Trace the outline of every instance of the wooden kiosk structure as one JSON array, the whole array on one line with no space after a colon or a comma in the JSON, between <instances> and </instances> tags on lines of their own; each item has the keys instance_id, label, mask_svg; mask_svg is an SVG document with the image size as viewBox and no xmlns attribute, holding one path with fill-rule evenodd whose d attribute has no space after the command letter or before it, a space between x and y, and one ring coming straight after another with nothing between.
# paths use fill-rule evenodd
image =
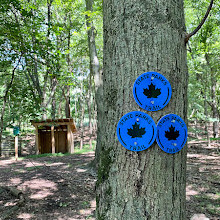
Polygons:
<instances>
[{"instance_id":1,"label":"wooden kiosk structure","mask_svg":"<svg viewBox=\"0 0 220 220\"><path fill-rule=\"evenodd\" d=\"M74 122L72 118L67 118L65 119L54 119L56 120L49 119L42 121L31 121L32 125L35 126L36 132L36 150L37 154L52 153L68 153L66 152L73 153L74 151L74 144L73 133L77 131Z\"/></svg>"}]
</instances>

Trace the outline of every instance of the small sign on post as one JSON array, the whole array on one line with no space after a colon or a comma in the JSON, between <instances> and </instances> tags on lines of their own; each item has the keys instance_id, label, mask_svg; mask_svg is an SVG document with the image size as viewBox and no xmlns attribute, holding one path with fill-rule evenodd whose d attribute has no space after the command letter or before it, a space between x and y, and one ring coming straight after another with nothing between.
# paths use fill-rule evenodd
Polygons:
<instances>
[{"instance_id":1,"label":"small sign on post","mask_svg":"<svg viewBox=\"0 0 220 220\"><path fill-rule=\"evenodd\" d=\"M13 130L13 134L15 135L15 158L17 162L18 156L18 136L20 132L20 130L18 126L15 126Z\"/></svg>"},{"instance_id":2,"label":"small sign on post","mask_svg":"<svg viewBox=\"0 0 220 220\"><path fill-rule=\"evenodd\" d=\"M17 126L16 125L13 129L13 133L15 136L19 135L20 131L19 127Z\"/></svg>"}]
</instances>

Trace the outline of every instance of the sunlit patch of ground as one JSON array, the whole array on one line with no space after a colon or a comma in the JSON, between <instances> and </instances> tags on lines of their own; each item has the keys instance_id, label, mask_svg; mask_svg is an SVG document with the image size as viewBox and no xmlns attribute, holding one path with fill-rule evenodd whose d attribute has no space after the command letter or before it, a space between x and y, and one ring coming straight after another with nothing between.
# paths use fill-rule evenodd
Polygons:
<instances>
[{"instance_id":1,"label":"sunlit patch of ground","mask_svg":"<svg viewBox=\"0 0 220 220\"><path fill-rule=\"evenodd\" d=\"M18 215L17 218L20 219L31 219L35 216L33 214L27 213L22 213Z\"/></svg>"},{"instance_id":2,"label":"sunlit patch of ground","mask_svg":"<svg viewBox=\"0 0 220 220\"><path fill-rule=\"evenodd\" d=\"M94 153L87 153L89 154L62 156L64 157L49 157L20 160L16 162L13 160L0 160L0 183L4 183L4 185L11 186L22 191L26 199L24 204L19 209L14 212L12 212L9 219L31 219L35 220L44 219L52 220L57 219L94 219L95 203L94 204L95 192L95 178L90 173L88 165L94 158ZM2 213L16 206L19 200L8 193L0 191L0 211ZM3 211L2 207L6 207Z\"/></svg>"},{"instance_id":3,"label":"sunlit patch of ground","mask_svg":"<svg viewBox=\"0 0 220 220\"><path fill-rule=\"evenodd\" d=\"M190 219L195 213L203 214L211 220L219 220L220 212L220 154L218 153L219 143L212 143L210 147L208 147L206 142L201 142L197 141L196 143L189 143L189 147L187 165L187 186L186 190L187 208L187 219Z\"/></svg>"}]
</instances>

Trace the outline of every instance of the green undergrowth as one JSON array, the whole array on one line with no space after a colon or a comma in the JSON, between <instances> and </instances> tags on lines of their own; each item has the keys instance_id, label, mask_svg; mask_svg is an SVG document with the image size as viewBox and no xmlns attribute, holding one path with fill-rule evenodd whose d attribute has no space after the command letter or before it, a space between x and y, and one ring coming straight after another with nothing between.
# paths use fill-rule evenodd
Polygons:
<instances>
[{"instance_id":1,"label":"green undergrowth","mask_svg":"<svg viewBox=\"0 0 220 220\"><path fill-rule=\"evenodd\" d=\"M190 137L189 136L188 141L208 141L207 138L198 139L193 137L194 138ZM220 137L216 138L210 138L210 141L219 141L220 139Z\"/></svg>"},{"instance_id":2,"label":"green undergrowth","mask_svg":"<svg viewBox=\"0 0 220 220\"><path fill-rule=\"evenodd\" d=\"M72 155L71 153L45 153L47 154L31 155L24 157L20 157L18 158L19 160L28 159L28 158L31 159L45 157L60 157ZM83 145L83 149L80 149L79 146L76 146L74 150L74 153L72 154L81 154L85 153L94 152L95 150L96 143L94 140L92 143L92 148L90 148L89 144L87 144Z\"/></svg>"},{"instance_id":3,"label":"green undergrowth","mask_svg":"<svg viewBox=\"0 0 220 220\"><path fill-rule=\"evenodd\" d=\"M92 148L90 148L89 144L84 145L83 148L84 149L81 149L78 147L75 148L74 153L75 154L79 154L91 152L95 151L95 147L96 143L94 141L92 144Z\"/></svg>"},{"instance_id":4,"label":"green undergrowth","mask_svg":"<svg viewBox=\"0 0 220 220\"><path fill-rule=\"evenodd\" d=\"M197 195L196 194L195 199L199 205L200 209L204 212L208 212L208 213L216 216L220 216L220 193L217 192L217 193L210 195Z\"/></svg>"}]
</instances>

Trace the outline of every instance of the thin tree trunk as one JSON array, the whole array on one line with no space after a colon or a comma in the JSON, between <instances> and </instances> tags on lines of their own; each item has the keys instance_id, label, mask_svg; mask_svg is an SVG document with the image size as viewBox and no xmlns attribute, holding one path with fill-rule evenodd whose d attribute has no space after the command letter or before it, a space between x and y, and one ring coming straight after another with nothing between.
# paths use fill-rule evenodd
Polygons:
<instances>
[{"instance_id":1,"label":"thin tree trunk","mask_svg":"<svg viewBox=\"0 0 220 220\"><path fill-rule=\"evenodd\" d=\"M83 124L84 120L84 105L82 104L81 110L81 114L80 127L81 131L80 146L80 150L84 149L83 148L84 142L84 122Z\"/></svg>"},{"instance_id":2,"label":"thin tree trunk","mask_svg":"<svg viewBox=\"0 0 220 220\"><path fill-rule=\"evenodd\" d=\"M92 110L92 118L93 124L92 122L93 130L93 134L95 134L97 130L97 105L95 101L95 97L93 97L93 102L94 104ZM94 93L95 95L95 92Z\"/></svg>"},{"instance_id":3,"label":"thin tree trunk","mask_svg":"<svg viewBox=\"0 0 220 220\"><path fill-rule=\"evenodd\" d=\"M62 102L59 103L58 113L58 117L61 118L62 118Z\"/></svg>"},{"instance_id":4,"label":"thin tree trunk","mask_svg":"<svg viewBox=\"0 0 220 220\"><path fill-rule=\"evenodd\" d=\"M211 83L212 81L211 88L212 103L212 107L213 117L215 120L213 123L213 136L214 138L218 138L219 136L219 125L218 108L217 102L216 89L217 81L215 76L214 75L213 71L211 74Z\"/></svg>"},{"instance_id":5,"label":"thin tree trunk","mask_svg":"<svg viewBox=\"0 0 220 220\"><path fill-rule=\"evenodd\" d=\"M217 100L216 92L217 82L216 77L214 73L214 70L211 69L211 93L212 101L211 105L212 109L213 117L215 121L213 123L213 136L214 138L218 138L219 136L219 120Z\"/></svg>"},{"instance_id":6,"label":"thin tree trunk","mask_svg":"<svg viewBox=\"0 0 220 220\"><path fill-rule=\"evenodd\" d=\"M66 118L70 118L71 117L70 106L70 87L68 84L66 87L66 95L65 100L66 98L65 108L65 112Z\"/></svg>"},{"instance_id":7,"label":"thin tree trunk","mask_svg":"<svg viewBox=\"0 0 220 220\"><path fill-rule=\"evenodd\" d=\"M183 0L169 0L147 1L138 0L112 1L103 1L104 28L103 87L103 107L104 117L98 123L99 131L98 147L101 151L99 158L98 174L96 187L97 191L96 204L96 220L185 220L186 190L186 145L180 152L171 155L163 152L155 142L151 147L144 151L134 152L126 150L119 142L117 138L116 129L119 119L126 113L140 109L134 100L132 90L134 82L138 76L147 71L156 71L161 73L170 81L172 88L172 98L165 108L157 112L146 112L154 118L155 124L162 116L172 112L187 121L187 87L188 81L186 51L184 39L185 30Z\"/></svg>"},{"instance_id":8,"label":"thin tree trunk","mask_svg":"<svg viewBox=\"0 0 220 220\"><path fill-rule=\"evenodd\" d=\"M99 112L97 115L97 119L98 121L102 121L102 114L103 116L102 107L102 81L102 76L100 71L100 67L98 58L97 53L95 38L95 28L92 21L90 17L86 16L86 22L88 30L88 43L89 47L90 65L90 76L91 74L94 78L95 84L95 97L97 108L98 110L99 108ZM86 0L86 11L93 12L93 0ZM92 165L96 166L97 162L99 159L99 154L100 150L96 146L95 159ZM97 139L101 139L98 132ZM100 129L102 128L97 128Z\"/></svg>"},{"instance_id":9,"label":"thin tree trunk","mask_svg":"<svg viewBox=\"0 0 220 220\"><path fill-rule=\"evenodd\" d=\"M78 114L77 107L77 100L75 99L74 103L75 115L76 119L77 117L77 112Z\"/></svg>"},{"instance_id":10,"label":"thin tree trunk","mask_svg":"<svg viewBox=\"0 0 220 220\"><path fill-rule=\"evenodd\" d=\"M210 139L209 128L208 119L209 115L208 117L208 111L207 106L208 108L207 103L207 97L205 93L204 100L204 106L205 120L205 127L206 135L208 142L208 147L210 147Z\"/></svg>"},{"instance_id":11,"label":"thin tree trunk","mask_svg":"<svg viewBox=\"0 0 220 220\"><path fill-rule=\"evenodd\" d=\"M71 117L70 106L70 86L68 85L64 86L66 87L66 93L65 97L66 99L66 103L65 108L66 118L70 118ZM70 52L68 52L67 57L67 62L69 73L70 75L72 71L70 57ZM70 51L70 43L71 37L70 28L69 26L68 39L68 44L67 42L68 51ZM69 14L69 22L71 26L71 18Z\"/></svg>"},{"instance_id":12,"label":"thin tree trunk","mask_svg":"<svg viewBox=\"0 0 220 220\"><path fill-rule=\"evenodd\" d=\"M195 117L195 129L196 139L199 139L198 132L198 128L197 117Z\"/></svg>"},{"instance_id":13,"label":"thin tree trunk","mask_svg":"<svg viewBox=\"0 0 220 220\"><path fill-rule=\"evenodd\" d=\"M206 73L205 76L204 80L203 78L204 88L204 106L205 122L205 127L206 135L208 142L208 147L210 147L210 141L209 126L208 119L209 117L208 112L208 108L207 93L207 88L209 84L208 83L208 73Z\"/></svg>"},{"instance_id":14,"label":"thin tree trunk","mask_svg":"<svg viewBox=\"0 0 220 220\"><path fill-rule=\"evenodd\" d=\"M88 94L87 103L88 107L89 121L89 144L91 150L92 148L92 135L93 131L92 124L92 105L91 100L92 86L91 73L89 77L89 81L88 84L89 82Z\"/></svg>"},{"instance_id":15,"label":"thin tree trunk","mask_svg":"<svg viewBox=\"0 0 220 220\"><path fill-rule=\"evenodd\" d=\"M206 53L205 56L207 63L210 68L211 76L211 96L212 100L211 103L209 103L212 109L213 118L216 120L213 123L213 136L214 138L218 138L219 134L219 117L218 108L216 92L217 82L216 76L217 77L215 73L216 72L213 68L210 62L210 57L208 53Z\"/></svg>"},{"instance_id":16,"label":"thin tree trunk","mask_svg":"<svg viewBox=\"0 0 220 220\"><path fill-rule=\"evenodd\" d=\"M44 83L42 95L41 107L43 112L42 115L42 119L45 120L46 120L47 116L47 105L49 104L46 99L46 95L47 83L48 78L51 73L50 70L50 58L49 51L50 49L48 45L49 45L50 37L51 19L51 7L53 0L47 0L47 45L47 51L46 64L47 68L46 72L44 76ZM52 94L51 98L53 96Z\"/></svg>"},{"instance_id":17,"label":"thin tree trunk","mask_svg":"<svg viewBox=\"0 0 220 220\"><path fill-rule=\"evenodd\" d=\"M4 95L3 99L3 103L1 112L0 125L0 156L2 155L2 151L1 147L2 141L2 135L4 127L4 115L7 101L8 97L8 93L12 86L14 80L15 74L15 72L17 68L20 63L22 57L22 53L21 55L16 66L13 68L10 82L6 85L5 95Z\"/></svg>"},{"instance_id":18,"label":"thin tree trunk","mask_svg":"<svg viewBox=\"0 0 220 220\"><path fill-rule=\"evenodd\" d=\"M80 149L83 149L83 145L84 133L84 114L85 110L84 103L83 88L83 81L82 79L81 86L81 90L80 103L81 109L80 107L81 112L80 123L81 134L80 145Z\"/></svg>"},{"instance_id":19,"label":"thin tree trunk","mask_svg":"<svg viewBox=\"0 0 220 220\"><path fill-rule=\"evenodd\" d=\"M53 120L56 118L56 99L55 92L52 97L52 103L51 112L51 116ZM51 82L51 86L55 85L54 84L53 81L57 79L52 79Z\"/></svg>"}]
</instances>

